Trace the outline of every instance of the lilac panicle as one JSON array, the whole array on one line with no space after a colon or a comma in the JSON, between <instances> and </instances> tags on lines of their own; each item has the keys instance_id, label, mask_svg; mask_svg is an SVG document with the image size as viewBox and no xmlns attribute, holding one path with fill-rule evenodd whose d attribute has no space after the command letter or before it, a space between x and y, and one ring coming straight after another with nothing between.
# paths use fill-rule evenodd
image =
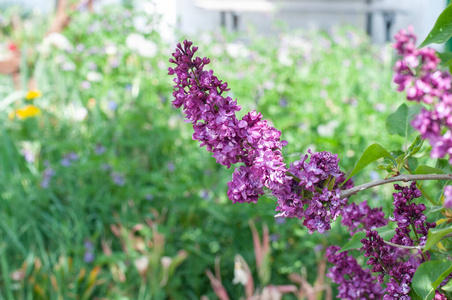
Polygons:
<instances>
[{"instance_id":1,"label":"lilac panicle","mask_svg":"<svg viewBox=\"0 0 452 300\"><path fill-rule=\"evenodd\" d=\"M341 222L343 225L348 227L348 229L352 235L358 231L368 229L375 229L384 226L388 224L388 220L384 218L384 212L382 211L382 207L376 208L371 209L368 205L367 200L358 204L352 203L345 206L342 212L342 218ZM361 226L362 224L362 228L357 228Z\"/></svg>"},{"instance_id":2,"label":"lilac panicle","mask_svg":"<svg viewBox=\"0 0 452 300\"><path fill-rule=\"evenodd\" d=\"M406 246L413 246L414 242L410 235L412 227L416 230L415 235L419 238L418 242L421 246L425 245L427 239L428 229L436 227L435 223L426 222L426 216L422 213L426 208L424 204L417 204L412 201L416 198L419 198L422 194L416 187L416 182L413 181L410 186L405 187L395 184L394 187L398 192L393 194L394 200L394 216L389 219L392 221L397 222L396 234L391 240L393 243Z\"/></svg>"},{"instance_id":3,"label":"lilac panicle","mask_svg":"<svg viewBox=\"0 0 452 300\"><path fill-rule=\"evenodd\" d=\"M343 182L343 174L338 167L339 158L327 151L313 153L309 150L310 158L308 163L307 160L309 155L302 155L300 160L291 164L288 171L296 178L291 184L291 193L286 194L287 196L278 198L278 203L277 210L282 211L277 216L304 218L303 224L307 227L310 233L317 231L321 233L331 228L330 223L338 217L347 201L347 198L341 199L338 184ZM331 190L325 186L332 182L334 183ZM351 180L348 186L352 185Z\"/></svg>"},{"instance_id":4,"label":"lilac panicle","mask_svg":"<svg viewBox=\"0 0 452 300\"><path fill-rule=\"evenodd\" d=\"M395 299L412 299L408 295L410 291L410 285L414 274L419 265L425 259L420 254L413 255L407 250L399 248L386 244L376 231L366 230L366 238L362 239L364 254L365 257L370 257L367 264L372 266L372 272L378 272L378 282L383 282L385 274L389 276L389 281L387 284L386 293L383 298L384 300ZM436 227L435 223L430 223L426 222L426 216L422 213L425 209L425 204L414 204L413 200L420 197L421 193L416 187L416 182L412 182L409 186L403 187L397 184L393 185L397 192L393 194L394 200L394 216L389 220L396 222L397 226L395 236L389 241L393 243L404 246L425 245L428 229ZM416 241L411 237L410 233L412 229L415 230L414 234Z\"/></svg>"},{"instance_id":5,"label":"lilac panicle","mask_svg":"<svg viewBox=\"0 0 452 300\"><path fill-rule=\"evenodd\" d=\"M348 300L356 300L381 299L384 291L380 284L376 283L376 278L372 276L370 270L362 268L357 262L355 258L349 255L347 251L341 252L339 254L340 246L329 246L326 251L326 256L329 262L334 265L326 275L331 278L333 282L339 285L339 291L338 298Z\"/></svg>"},{"instance_id":6,"label":"lilac panicle","mask_svg":"<svg viewBox=\"0 0 452 300\"><path fill-rule=\"evenodd\" d=\"M200 146L205 146L210 151L217 162L229 168L232 164L241 163L245 165L236 169L233 175L233 180L228 184L229 188L228 195L233 202L256 202L259 196L263 194L264 185L278 195L284 193L280 190L290 191L289 187L290 177L285 174L287 170L280 150L288 143L280 140L281 133L273 127L269 126L267 121L262 119L262 115L255 111L249 112L239 121L235 113L241 109L237 102L229 97L223 96L223 92L228 91L227 85L214 76L212 70L207 71L203 68L211 62L208 58L193 57L198 47L192 47L192 42L184 41L183 45L179 44L170 62L176 64L175 68L168 69L170 75L176 74L174 90L173 95L175 99L172 104L176 107L183 107L187 120L193 124L194 130L193 139L201 142Z\"/></svg>"},{"instance_id":7,"label":"lilac panicle","mask_svg":"<svg viewBox=\"0 0 452 300\"><path fill-rule=\"evenodd\" d=\"M440 61L434 50L429 48L417 49L415 45L416 38L411 27L408 31L402 30L395 35L396 41L394 46L401 58L396 63L394 69L395 73L393 81L398 85L397 91L406 91L406 96L409 101L422 102L429 108L423 108L419 114L415 117L411 124L420 134L422 138L428 140L432 147L431 156L434 158L442 158L449 154L449 161L452 165L452 89L452 76L446 71L439 71L438 66Z\"/></svg>"},{"instance_id":8,"label":"lilac panicle","mask_svg":"<svg viewBox=\"0 0 452 300\"><path fill-rule=\"evenodd\" d=\"M383 297L384 300L392 300L398 299L407 300L412 299L408 295L411 289L409 285L415 272L417 267L413 266L410 262L403 262L398 260L401 255L402 250L386 244L376 231L366 230L366 238L362 239L364 254L365 257L369 257L367 264L372 266L371 272L379 273L377 278L378 282L383 283L385 275L389 275L390 279L387 283L386 293Z\"/></svg>"},{"instance_id":9,"label":"lilac panicle","mask_svg":"<svg viewBox=\"0 0 452 300\"><path fill-rule=\"evenodd\" d=\"M444 188L444 199L443 206L446 208L452 208L452 186L449 185Z\"/></svg>"},{"instance_id":10,"label":"lilac panicle","mask_svg":"<svg viewBox=\"0 0 452 300\"><path fill-rule=\"evenodd\" d=\"M212 152L218 163L229 167L233 164L239 162L239 157L243 155L241 139L238 135L241 127L248 124L241 123L239 128L239 122L234 113L242 108L236 104L238 103L229 97L222 96L223 92L228 91L227 84L222 82L214 75L212 70L208 71L202 70L211 61L207 58L193 57L198 48L193 46L192 42L184 41L183 45L178 44L176 51L172 54L174 58L170 59L170 62L178 65L174 68L168 68L168 75L176 74L173 96L174 96L173 105L177 108L182 106L188 122L192 123L194 128L193 139L201 142L201 146L206 146L208 151Z\"/></svg>"},{"instance_id":11,"label":"lilac panicle","mask_svg":"<svg viewBox=\"0 0 452 300\"><path fill-rule=\"evenodd\" d=\"M177 67L168 69L168 75L176 75L172 103L177 108L182 107L187 119L194 127L193 139L198 141L210 151L217 162L229 168L235 164L242 163L235 170L229 183L228 197L235 203L256 203L259 197L264 194L264 188L268 188L277 199L277 211L281 212L276 216L304 218L304 225L308 227L310 233L317 230L321 233L329 229L331 221L336 219L347 199L340 199L340 191L334 181L344 175L338 168L338 157L328 152L310 153L310 162L306 162L308 155L302 157L301 161L295 162L288 170L282 155L282 149L288 143L280 139L281 132L270 126L260 113L253 111L246 114L240 121L235 115L241 108L236 101L223 94L229 90L227 83L220 81L211 70L203 70L210 62L209 58L194 57L198 48L188 41L183 43L178 45L170 60ZM306 195L302 195L305 189Z\"/></svg>"},{"instance_id":12,"label":"lilac panicle","mask_svg":"<svg viewBox=\"0 0 452 300\"><path fill-rule=\"evenodd\" d=\"M444 294L440 293L437 289L435 292L435 295L434 300L447 300L447 298Z\"/></svg>"}]
</instances>

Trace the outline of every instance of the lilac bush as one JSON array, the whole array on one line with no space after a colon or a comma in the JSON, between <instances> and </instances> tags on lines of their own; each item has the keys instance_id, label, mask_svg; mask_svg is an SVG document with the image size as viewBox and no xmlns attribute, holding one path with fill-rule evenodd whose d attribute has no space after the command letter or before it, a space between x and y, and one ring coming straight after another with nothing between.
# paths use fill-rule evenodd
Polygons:
<instances>
[{"instance_id":1,"label":"lilac bush","mask_svg":"<svg viewBox=\"0 0 452 300\"><path fill-rule=\"evenodd\" d=\"M326 249L327 260L334 265L327 275L339 286L339 299L411 299L417 293L423 293L413 289L416 272L421 265L431 261L431 253L424 251L428 244L429 230L434 229L437 224L427 222L426 206L418 201L422 194L415 180L451 180L451 175L414 174L407 160L422 147L415 143L400 157L391 156L388 151L375 146L372 150L382 154L368 159L374 161L384 156L391 161L388 178L355 187L350 177L364 167L358 164L348 178L339 168L339 156L328 151L314 152L310 150L288 166L284 161L283 148L289 143L281 139L281 132L275 128L257 111L248 112L240 120L236 114L242 109L235 100L225 94L230 90L227 83L217 78L212 70L205 69L210 62L208 58L195 57L198 47L186 40L178 45L170 60L176 67L168 69L168 75L175 75L173 106L183 109L187 122L192 124L194 131L192 138L205 147L219 163L229 168L235 166L227 194L232 203L255 203L268 191L276 200L276 218L299 218L310 232L324 233L331 228L331 223L341 216L341 222L353 236L363 236L360 246L350 247L346 250L356 249L365 257L371 269L364 269L350 253L334 245ZM410 124L419 132L421 139L428 140L432 148L430 154L432 158L452 157L452 108L451 75L446 71L439 70L439 60L434 50L428 48L416 49L416 38L411 28L398 32L394 46L401 58L395 64L394 82L398 85L397 90L406 92L407 100L422 103L425 107L414 118ZM386 218L382 207L370 208L366 200L358 203L348 202L348 197L368 188L396 181L412 182L408 186L394 185L392 213ZM444 191L444 208L452 207L452 186L445 186ZM436 299L448 299L439 286L430 291ZM379 231L382 227L394 233L389 239L380 235ZM401 174L404 169L409 174Z\"/></svg>"}]
</instances>

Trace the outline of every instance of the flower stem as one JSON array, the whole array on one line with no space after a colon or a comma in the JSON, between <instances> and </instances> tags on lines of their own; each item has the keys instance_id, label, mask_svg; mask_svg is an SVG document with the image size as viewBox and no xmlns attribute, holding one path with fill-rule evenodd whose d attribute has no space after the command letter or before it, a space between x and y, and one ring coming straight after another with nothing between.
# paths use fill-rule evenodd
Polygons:
<instances>
[{"instance_id":1,"label":"flower stem","mask_svg":"<svg viewBox=\"0 0 452 300\"><path fill-rule=\"evenodd\" d=\"M393 182L401 181L405 182L421 180L452 180L452 174L418 174L414 175L406 174L402 174L396 176L385 179L378 180L370 182L342 191L340 198L346 198L358 192L377 186L382 185Z\"/></svg>"},{"instance_id":2,"label":"flower stem","mask_svg":"<svg viewBox=\"0 0 452 300\"><path fill-rule=\"evenodd\" d=\"M420 243L420 239L415 227L413 223L413 221L411 221L411 226L418 243L419 245ZM429 261L428 260L428 257L426 255L422 250L421 253L423 257L425 262Z\"/></svg>"}]
</instances>

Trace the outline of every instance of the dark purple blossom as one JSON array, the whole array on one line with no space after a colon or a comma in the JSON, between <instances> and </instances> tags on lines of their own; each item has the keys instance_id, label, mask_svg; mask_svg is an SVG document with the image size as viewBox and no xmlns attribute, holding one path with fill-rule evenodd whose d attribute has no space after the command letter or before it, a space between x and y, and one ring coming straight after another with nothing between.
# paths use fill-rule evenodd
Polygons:
<instances>
[{"instance_id":1,"label":"dark purple blossom","mask_svg":"<svg viewBox=\"0 0 452 300\"><path fill-rule=\"evenodd\" d=\"M378 281L382 283L385 275L389 277L387 284L386 293L383 298L384 300L395 299L412 299L408 295L410 291L410 285L414 274L419 265L426 259L425 255L420 252L414 253L408 250L392 246L388 244L378 235L377 231L366 230L366 238L361 240L363 244L364 256L369 258L367 264L372 266L372 272L379 273L378 277ZM403 187L397 184L393 185L397 192L393 194L394 200L394 216L389 219L397 223L396 234L389 242L404 246L425 245L428 231L429 228L434 228L436 224L426 222L426 218L423 212L425 209L425 204L418 204L414 203L414 199L419 198L422 194L416 187L416 183L412 182L409 186ZM410 235L413 229L416 232Z\"/></svg>"},{"instance_id":2,"label":"dark purple blossom","mask_svg":"<svg viewBox=\"0 0 452 300\"><path fill-rule=\"evenodd\" d=\"M428 229L436 227L435 223L426 222L426 216L422 213L426 208L424 204L417 204L412 201L416 198L419 198L422 194L416 187L416 182L412 182L410 186L405 187L395 184L394 187L398 192L393 194L394 200L394 216L389 218L392 221L397 222L396 234L391 240L393 243L406 246L413 246L414 242L410 234L412 229L416 230L415 236L419 238L417 242L420 246L425 245L427 239Z\"/></svg>"},{"instance_id":3,"label":"dark purple blossom","mask_svg":"<svg viewBox=\"0 0 452 300\"><path fill-rule=\"evenodd\" d=\"M375 229L384 226L388 224L388 220L384 218L384 214L382 211L382 207L376 208L371 209L368 205L367 200L362 202L358 205L354 203L345 206L342 212L342 218L341 222L343 225L348 227L348 229L352 235L357 231L368 229ZM362 228L357 228L362 224Z\"/></svg>"},{"instance_id":4,"label":"dark purple blossom","mask_svg":"<svg viewBox=\"0 0 452 300\"><path fill-rule=\"evenodd\" d=\"M366 238L361 240L363 244L364 256L369 258L367 264L372 266L372 272L380 273L377 278L379 283L383 283L385 275L389 275L390 279L387 283L386 293L383 298L384 300L395 299L402 299L407 300L411 299L408 295L410 291L409 285L415 272L417 267L412 266L410 262L399 261L399 259L405 251L386 244L376 231L366 230Z\"/></svg>"},{"instance_id":5,"label":"dark purple blossom","mask_svg":"<svg viewBox=\"0 0 452 300\"><path fill-rule=\"evenodd\" d=\"M237 202L240 203L256 203L259 197L264 194L262 181L263 173L259 168L250 168L245 166L241 166L241 167L235 170L232 176L232 181L228 182L228 186L229 188L227 193L229 198L235 203Z\"/></svg>"},{"instance_id":6,"label":"dark purple blossom","mask_svg":"<svg viewBox=\"0 0 452 300\"><path fill-rule=\"evenodd\" d=\"M296 178L291 182L291 192L285 192L285 197L279 197L277 210L282 212L277 216L290 217L296 217L304 220L303 224L308 228L310 233L317 231L321 233L331 228L330 223L338 217L347 201L347 198L341 199L340 194L339 184L344 182L343 172L340 172L338 164L339 160L337 156L327 151L312 153L309 149L308 152L311 157L307 163L308 155L301 156L301 160L292 163L288 171ZM351 180L346 187L353 185Z\"/></svg>"},{"instance_id":7,"label":"dark purple blossom","mask_svg":"<svg viewBox=\"0 0 452 300\"><path fill-rule=\"evenodd\" d=\"M384 291L380 284L377 283L376 280L368 269L364 269L357 263L356 259L349 255L347 251L341 252L339 254L340 246L329 246L326 251L326 256L329 262L334 265L326 275L331 278L333 282L338 284L339 293L337 298L349 300L356 300L381 299Z\"/></svg>"}]
</instances>

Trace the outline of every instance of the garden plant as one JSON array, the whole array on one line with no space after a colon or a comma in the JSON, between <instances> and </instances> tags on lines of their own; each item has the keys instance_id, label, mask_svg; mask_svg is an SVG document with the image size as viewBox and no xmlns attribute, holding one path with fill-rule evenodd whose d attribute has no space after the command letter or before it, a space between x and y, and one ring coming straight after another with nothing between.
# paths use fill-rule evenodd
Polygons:
<instances>
[{"instance_id":1,"label":"garden plant","mask_svg":"<svg viewBox=\"0 0 452 300\"><path fill-rule=\"evenodd\" d=\"M399 92L405 92L409 105L404 103L386 119L387 132L406 138L399 151L388 151L377 143L371 145L363 152L352 171L347 176L339 167L339 156L328 151L312 151L286 166L282 149L289 143L280 137L284 134L268 123L258 111L252 110L239 118L237 114L241 109L237 101L228 96L229 86L207 69L210 59L196 56L198 48L187 40L178 45L169 62L177 66L168 68L168 75L176 75L172 103L177 108L182 107L187 121L193 125L194 132L192 137L210 152L217 163L227 167L237 166L228 185L228 198L234 203L256 203L267 191L276 201L276 217L301 219L309 232L326 233L339 216L352 235L350 241L341 247L336 245L329 246L325 252L329 262L333 264L327 276L339 285L338 297L344 299L452 299L452 260L450 256L450 246L452 195L452 185L446 185L451 178L452 148L452 75L440 67L440 59L433 49L423 47L431 43L443 43L452 36L452 6L448 6L440 16L426 40L417 48L415 35L412 28L397 33L394 47L400 57L395 63L394 81ZM402 181L402 185L394 184L392 213L386 218L381 207L371 208L359 197L361 190ZM355 186L351 178L368 165L384 157L383 163L378 167L387 171L387 176L383 179ZM438 186L425 188L424 181L443 180L440 197L430 196ZM363 268L350 252L357 249L372 269ZM217 294L221 299L229 299L221 284L211 279ZM437 160L435 165L422 164L426 156ZM443 53L443 65L449 65L450 53ZM423 195L428 205L419 200ZM423 148L424 141L430 145ZM436 222L427 222L428 217Z\"/></svg>"},{"instance_id":2,"label":"garden plant","mask_svg":"<svg viewBox=\"0 0 452 300\"><path fill-rule=\"evenodd\" d=\"M277 40L259 36L251 26L245 33L231 33L221 30L188 36L165 27L150 1L139 1L142 5L107 6L92 12L77 1L68 0L68 24L59 32L49 33L53 18L17 8L5 8L0 18L0 61L13 60L20 71L13 76L0 74L0 275L0 299L259 299L271 296L275 299L332 299L356 291L349 285L351 276L365 280L379 298L387 286L374 280L379 273L367 271L362 240L380 240L375 236L367 237L364 228L377 230L385 244L399 259L395 265L409 268L409 293L426 299L439 291L447 296L449 284L430 286L444 275L431 272L429 264L436 261L435 271L447 266L451 210L445 209L449 193L447 180L426 180L435 176L443 178L452 172L446 155L435 141L447 140L446 119L437 119L442 131L422 130L428 111L440 111L441 104L447 104L448 86L435 87L428 98L418 93L438 80L447 85L448 75L435 69L448 67L448 54L440 54L441 66L431 50L417 50L406 33L398 37L405 64L400 64L396 84L390 85L397 53L390 47L373 45L363 31L346 25L328 30L291 31L279 26ZM198 150L199 142L190 140L194 130L184 122L180 109L172 108L172 78L167 75L168 57L174 50L174 40L193 40L202 56L210 57L216 73L227 79L230 88L211 80L217 88L215 99L226 106L203 107L203 114L190 117L231 123L222 130L232 141L220 151L215 124L208 136L197 121L197 138L217 154ZM411 228L409 240L402 230L395 240L395 229L405 211L401 204L408 196L421 221L415 223L421 245ZM215 88L205 86L213 75L193 69L204 81L186 82L214 100ZM360 191L349 189L374 181L386 183L408 175L408 181L383 184ZM419 278L426 293L416 291L417 274L433 274ZM233 144L237 155L223 156ZM427 229L423 214L437 227ZM275 218L275 198L279 202L280 216ZM418 176L416 188L410 187L412 176ZM418 247L429 261L423 263ZM386 274L382 279L389 284L392 277ZM394 190L393 183L403 186L401 191ZM230 202L255 201L259 203L242 204ZM411 265L400 266L403 258ZM395 213L393 201L400 203ZM427 62L415 59L420 54ZM404 87L406 94L395 91ZM284 186L291 180L290 190ZM396 200L391 195L400 192Z\"/></svg>"}]
</instances>

